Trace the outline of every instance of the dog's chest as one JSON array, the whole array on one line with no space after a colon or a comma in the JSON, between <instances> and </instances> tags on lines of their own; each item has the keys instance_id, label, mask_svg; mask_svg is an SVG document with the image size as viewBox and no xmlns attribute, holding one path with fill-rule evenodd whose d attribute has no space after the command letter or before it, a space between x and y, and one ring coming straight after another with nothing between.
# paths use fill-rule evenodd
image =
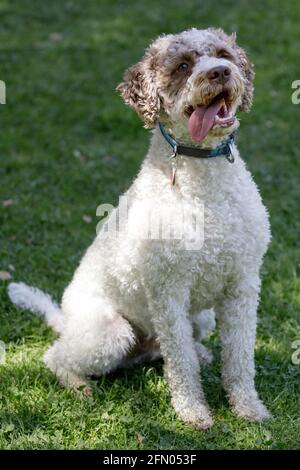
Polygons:
<instances>
[{"instance_id":1,"label":"dog's chest","mask_svg":"<svg viewBox=\"0 0 300 470\"><path fill-rule=\"evenodd\" d=\"M256 186L249 172L237 161L236 173L226 174L218 179L213 177L198 189L194 183L190 192L186 188L186 197L195 201L199 208L204 213L203 222L203 242L200 248L191 253L188 264L195 274L191 297L192 306L202 308L210 307L222 292L229 277L233 274L239 274L244 270L260 264L262 256L265 252L270 239L268 217ZM196 305L201 298L201 305Z\"/></svg>"}]
</instances>

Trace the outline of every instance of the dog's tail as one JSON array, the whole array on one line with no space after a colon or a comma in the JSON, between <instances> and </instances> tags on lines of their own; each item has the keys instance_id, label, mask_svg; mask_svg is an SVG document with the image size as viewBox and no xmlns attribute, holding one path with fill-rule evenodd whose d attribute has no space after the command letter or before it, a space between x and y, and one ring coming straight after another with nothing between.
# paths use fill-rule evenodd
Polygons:
<instances>
[{"instance_id":1,"label":"dog's tail","mask_svg":"<svg viewBox=\"0 0 300 470\"><path fill-rule=\"evenodd\" d=\"M63 315L57 303L49 295L34 287L29 286L21 282L17 283L10 283L8 287L8 295L13 304L21 308L28 309L34 313L44 317L47 324L53 328L57 333L61 333L63 328L64 320Z\"/></svg>"}]
</instances>

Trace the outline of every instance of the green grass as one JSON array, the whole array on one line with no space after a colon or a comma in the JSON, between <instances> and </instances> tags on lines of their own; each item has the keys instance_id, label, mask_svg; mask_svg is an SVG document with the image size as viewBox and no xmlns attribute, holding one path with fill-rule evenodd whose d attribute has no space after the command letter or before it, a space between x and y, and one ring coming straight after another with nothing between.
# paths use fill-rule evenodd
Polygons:
<instances>
[{"instance_id":1,"label":"green grass","mask_svg":"<svg viewBox=\"0 0 300 470\"><path fill-rule=\"evenodd\" d=\"M208 340L216 355L214 365L203 372L204 386L215 417L215 424L207 433L195 431L176 419L160 365L139 367L104 378L95 385L95 397L82 401L62 388L41 362L42 354L55 337L39 318L11 306L6 295L7 281L0 281L0 337L7 345L6 363L0 367L0 448L27 449L61 448L232 449L300 449L300 367L291 363L291 342L300 337L299 318L300 295L299 282L299 201L299 129L300 107L291 104L291 82L299 77L300 6L298 0L257 0L251 1L187 0L183 1L85 0L74 1L0 0L0 77L7 85L7 105L0 105L1 138L0 143L0 222L1 226L0 271L10 271L13 279L22 280L44 289L59 298L82 254L95 235L96 207L102 202L117 203L118 195L128 187L139 167L148 144L148 135L133 112L125 107L114 90L125 68L139 59L148 41L163 32L174 32L193 26L219 25L229 32L237 30L239 43L247 48L256 66L256 94L253 111L242 117L239 146L260 188L271 217L273 240L263 267L264 279L260 309L256 354L258 391L276 418L267 424L250 424L233 417L220 384L219 347L218 336ZM82 216L91 216L91 223L86 223ZM9 199L14 200L12 205L2 205Z\"/></svg>"}]
</instances>

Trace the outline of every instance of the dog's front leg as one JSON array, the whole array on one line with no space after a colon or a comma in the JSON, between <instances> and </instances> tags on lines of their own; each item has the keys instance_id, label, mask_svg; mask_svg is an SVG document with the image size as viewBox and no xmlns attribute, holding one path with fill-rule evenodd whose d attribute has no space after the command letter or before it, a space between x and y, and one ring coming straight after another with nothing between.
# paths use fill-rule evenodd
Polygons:
<instances>
[{"instance_id":1,"label":"dog's front leg","mask_svg":"<svg viewBox=\"0 0 300 470\"><path fill-rule=\"evenodd\" d=\"M210 427L212 423L211 415L205 400L200 381L200 367L193 338L193 331L191 323L187 316L189 293L189 289L161 286L160 288L152 290L148 298L150 311L159 344L164 361L164 366L165 376L169 386L172 398L172 403L178 415L183 421L188 423L199 429L206 429Z\"/></svg>"},{"instance_id":2,"label":"dog's front leg","mask_svg":"<svg viewBox=\"0 0 300 470\"><path fill-rule=\"evenodd\" d=\"M254 354L256 331L256 312L257 308L260 282L259 278L254 275L249 280L245 279L240 281L228 292L228 296L219 307L220 333L223 348L222 353L223 370L222 371L223 385L227 393L234 412L239 416L254 421L261 421L271 417L267 409L258 397L255 387L254 379L255 373Z\"/></svg>"}]
</instances>

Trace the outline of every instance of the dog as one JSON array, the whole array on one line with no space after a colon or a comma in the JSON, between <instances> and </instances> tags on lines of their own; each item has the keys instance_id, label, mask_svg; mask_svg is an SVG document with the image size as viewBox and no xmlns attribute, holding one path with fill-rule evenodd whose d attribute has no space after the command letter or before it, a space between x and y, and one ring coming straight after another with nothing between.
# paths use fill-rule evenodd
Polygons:
<instances>
[{"instance_id":1,"label":"dog","mask_svg":"<svg viewBox=\"0 0 300 470\"><path fill-rule=\"evenodd\" d=\"M147 129L153 129L150 147L137 177L122 199L127 201L127 217L116 216L118 210L113 210L84 256L63 296L60 308L47 294L21 283L10 283L8 291L10 298L15 304L43 315L59 336L45 354L44 362L64 385L88 394L92 391L88 378L105 374L119 368L162 356L173 407L180 419L199 429L208 429L212 424L212 415L202 390L200 379L200 364L211 361L211 354L200 342L214 327L216 314L222 346L222 382L232 408L238 416L254 421L261 421L272 417L256 393L254 355L257 311L260 289L260 267L270 239L268 215L252 177L238 153L234 140L239 124L236 111L248 112L252 104L254 71L245 51L237 45L235 34L227 35L223 30L211 28L204 30L194 28L180 33L159 36L147 49L141 61L127 70L123 81L117 88L126 103L138 113ZM169 229L182 230L179 237L150 237L142 233L150 220L161 220L161 215ZM109 223L115 218L119 223L117 235ZM203 228L195 232L194 221ZM183 223L182 213L188 214Z\"/></svg>"}]
</instances>

